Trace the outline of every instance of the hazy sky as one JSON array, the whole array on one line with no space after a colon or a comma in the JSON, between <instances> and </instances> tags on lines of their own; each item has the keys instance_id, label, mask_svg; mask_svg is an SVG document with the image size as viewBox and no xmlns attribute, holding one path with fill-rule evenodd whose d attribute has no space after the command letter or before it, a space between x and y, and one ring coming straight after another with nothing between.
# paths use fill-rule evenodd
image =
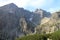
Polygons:
<instances>
[{"instance_id":1,"label":"hazy sky","mask_svg":"<svg viewBox=\"0 0 60 40\"><path fill-rule=\"evenodd\" d=\"M0 0L0 6L2 6L10 3L14 3L19 7L23 7L23 8L28 10L33 11L38 8L40 8L50 12L52 12L60 9L60 0Z\"/></svg>"}]
</instances>

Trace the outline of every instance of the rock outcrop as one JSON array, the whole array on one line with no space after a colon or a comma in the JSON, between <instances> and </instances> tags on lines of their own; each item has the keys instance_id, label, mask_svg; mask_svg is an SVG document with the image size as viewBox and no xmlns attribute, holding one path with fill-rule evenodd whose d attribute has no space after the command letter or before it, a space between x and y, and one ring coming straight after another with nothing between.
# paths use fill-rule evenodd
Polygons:
<instances>
[{"instance_id":1,"label":"rock outcrop","mask_svg":"<svg viewBox=\"0 0 60 40\"><path fill-rule=\"evenodd\" d=\"M50 17L50 13L43 10L38 10L34 12L30 12L30 11L23 9L25 8L20 8L15 5L15 4L12 3L1 7L0 8L0 39L3 40L13 40L17 37L20 37L27 34L34 33L35 32L35 28L38 27L36 26L41 24L41 19L43 19L45 17L49 18Z\"/></svg>"},{"instance_id":2,"label":"rock outcrop","mask_svg":"<svg viewBox=\"0 0 60 40\"><path fill-rule=\"evenodd\" d=\"M43 24L49 21L51 16L50 12L48 12L44 10L40 9L36 9L35 13L40 14L41 19L40 17L41 20L41 24Z\"/></svg>"},{"instance_id":3,"label":"rock outcrop","mask_svg":"<svg viewBox=\"0 0 60 40\"><path fill-rule=\"evenodd\" d=\"M35 20L34 21L35 17L39 18L37 17L41 18L37 15L39 14L34 14L34 13L26 10L22 8L18 8L15 4L12 3L1 7L0 8L0 39L3 40L14 40L16 36L17 38L19 35L19 37L23 35L24 35L25 31L26 33L26 29L27 27L30 31L29 32L33 30L33 29L36 25L34 27L32 24L35 23L38 25L38 22L41 21L37 19ZM22 26L22 23L19 22L22 20L23 24ZM24 18L22 18L20 17L24 16ZM28 25L32 25L32 26L30 26ZM26 23L27 21L27 25ZM21 30L22 28L22 32ZM32 23L32 21L33 21L33 22Z\"/></svg>"},{"instance_id":4,"label":"rock outcrop","mask_svg":"<svg viewBox=\"0 0 60 40\"><path fill-rule=\"evenodd\" d=\"M47 33L52 33L59 30L60 28L60 11L59 11L52 13L52 14L48 21L46 22L46 19L44 20L42 18L42 23L44 24L37 25L39 26L36 28L37 33L44 33L49 34ZM43 22L44 22L46 23L44 23Z\"/></svg>"}]
</instances>

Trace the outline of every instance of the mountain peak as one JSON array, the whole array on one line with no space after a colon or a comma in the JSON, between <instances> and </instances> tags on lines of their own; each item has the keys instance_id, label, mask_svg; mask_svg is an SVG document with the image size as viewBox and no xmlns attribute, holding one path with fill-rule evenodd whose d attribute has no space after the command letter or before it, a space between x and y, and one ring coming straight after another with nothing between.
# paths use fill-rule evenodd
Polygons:
<instances>
[{"instance_id":1,"label":"mountain peak","mask_svg":"<svg viewBox=\"0 0 60 40\"><path fill-rule=\"evenodd\" d=\"M5 8L3 9L10 8L17 8L17 7L14 3L10 3L10 4L5 5L1 7L0 8Z\"/></svg>"},{"instance_id":2,"label":"mountain peak","mask_svg":"<svg viewBox=\"0 0 60 40\"><path fill-rule=\"evenodd\" d=\"M46 10L40 9L36 9L35 12L44 11Z\"/></svg>"},{"instance_id":3,"label":"mountain peak","mask_svg":"<svg viewBox=\"0 0 60 40\"><path fill-rule=\"evenodd\" d=\"M14 3L10 3L10 5L16 5Z\"/></svg>"},{"instance_id":4,"label":"mountain peak","mask_svg":"<svg viewBox=\"0 0 60 40\"><path fill-rule=\"evenodd\" d=\"M13 3L9 3L11 4L7 4L6 6L14 6L18 7Z\"/></svg>"},{"instance_id":5,"label":"mountain peak","mask_svg":"<svg viewBox=\"0 0 60 40\"><path fill-rule=\"evenodd\" d=\"M6 5L5 5L1 7L0 8L1 9L5 11L12 12L16 10L17 9L19 8L13 3L11 3Z\"/></svg>"}]
</instances>

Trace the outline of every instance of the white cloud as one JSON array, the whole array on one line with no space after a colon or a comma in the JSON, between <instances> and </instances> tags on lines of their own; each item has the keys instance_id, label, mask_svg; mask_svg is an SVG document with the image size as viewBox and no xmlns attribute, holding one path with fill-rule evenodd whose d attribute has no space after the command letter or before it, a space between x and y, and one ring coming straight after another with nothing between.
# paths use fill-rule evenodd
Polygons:
<instances>
[{"instance_id":1,"label":"white cloud","mask_svg":"<svg viewBox=\"0 0 60 40\"><path fill-rule=\"evenodd\" d=\"M27 6L27 5L30 0L0 0L0 6L2 6L10 3L14 3L18 6L20 7L24 7Z\"/></svg>"},{"instance_id":2,"label":"white cloud","mask_svg":"<svg viewBox=\"0 0 60 40\"><path fill-rule=\"evenodd\" d=\"M30 3L31 6L36 7L43 6L45 2L45 0L35 0L33 1L31 0Z\"/></svg>"},{"instance_id":3,"label":"white cloud","mask_svg":"<svg viewBox=\"0 0 60 40\"><path fill-rule=\"evenodd\" d=\"M55 1L53 0L0 0L0 6L2 6L10 3L14 3L19 7L27 8L28 9L27 7L30 7L28 8L32 7L36 9L37 8L39 8L49 6ZM50 10L52 10L51 8Z\"/></svg>"},{"instance_id":4,"label":"white cloud","mask_svg":"<svg viewBox=\"0 0 60 40\"><path fill-rule=\"evenodd\" d=\"M5 0L0 0L0 6L1 6L11 3L13 1Z\"/></svg>"},{"instance_id":5,"label":"white cloud","mask_svg":"<svg viewBox=\"0 0 60 40\"><path fill-rule=\"evenodd\" d=\"M1 5L3 4L7 4L12 2L19 6L19 7L23 7L28 5L29 6L30 5L35 7L42 6L47 3L51 3L53 0L0 0L1 1L0 4Z\"/></svg>"},{"instance_id":6,"label":"white cloud","mask_svg":"<svg viewBox=\"0 0 60 40\"><path fill-rule=\"evenodd\" d=\"M27 5L29 1L30 0L16 0L12 2L14 3L20 7L24 7L27 6Z\"/></svg>"},{"instance_id":7,"label":"white cloud","mask_svg":"<svg viewBox=\"0 0 60 40\"><path fill-rule=\"evenodd\" d=\"M50 8L48 11L52 13L60 10L60 7L55 7L57 8Z\"/></svg>"}]
</instances>

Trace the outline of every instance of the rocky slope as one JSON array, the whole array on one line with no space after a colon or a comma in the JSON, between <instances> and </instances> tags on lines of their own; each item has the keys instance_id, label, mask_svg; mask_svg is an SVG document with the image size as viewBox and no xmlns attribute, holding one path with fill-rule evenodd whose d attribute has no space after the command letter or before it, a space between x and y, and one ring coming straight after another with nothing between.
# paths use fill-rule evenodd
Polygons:
<instances>
[{"instance_id":1,"label":"rocky slope","mask_svg":"<svg viewBox=\"0 0 60 40\"><path fill-rule=\"evenodd\" d=\"M41 20L46 17L49 18L50 18L51 14L50 13L43 10L41 10L39 9L34 12L30 12L30 11L23 9L25 8L20 8L15 5L15 4L12 3L1 7L0 8L0 39L3 40L13 40L17 37L20 37L27 34L34 33L35 32L35 28L38 27L36 26L41 24Z\"/></svg>"},{"instance_id":2,"label":"rocky slope","mask_svg":"<svg viewBox=\"0 0 60 40\"><path fill-rule=\"evenodd\" d=\"M47 33L45 34L50 33L52 33L56 31L60 30L60 11L59 11L52 13L52 15L46 23L46 19L45 22L45 23L38 25L37 29L36 27L36 32L39 33ZM44 22L43 19L42 22Z\"/></svg>"},{"instance_id":3,"label":"rocky slope","mask_svg":"<svg viewBox=\"0 0 60 40\"><path fill-rule=\"evenodd\" d=\"M43 24L49 21L51 16L50 12L48 12L42 9L37 9L36 8L35 13L40 14L41 20L41 24Z\"/></svg>"}]
</instances>

